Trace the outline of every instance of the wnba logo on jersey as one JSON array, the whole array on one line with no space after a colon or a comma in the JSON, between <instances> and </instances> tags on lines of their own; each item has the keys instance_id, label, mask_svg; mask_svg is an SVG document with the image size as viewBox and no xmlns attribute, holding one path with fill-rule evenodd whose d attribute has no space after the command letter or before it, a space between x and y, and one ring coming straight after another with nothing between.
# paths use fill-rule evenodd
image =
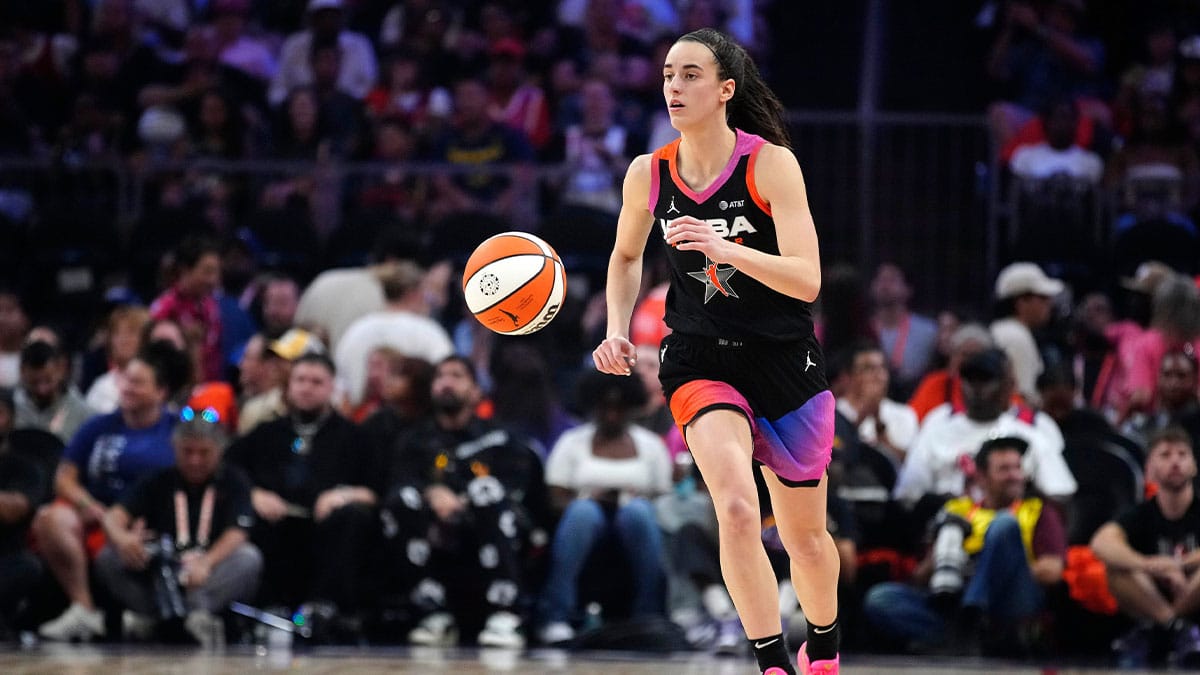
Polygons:
<instances>
[{"instance_id":1,"label":"wnba logo on jersey","mask_svg":"<svg viewBox=\"0 0 1200 675\"><path fill-rule=\"evenodd\" d=\"M745 233L757 233L757 231L745 216L739 215L733 219L732 224L728 220L723 218L705 219L703 221L711 226L716 234L723 238L732 238ZM670 221L664 218L660 218L659 222L665 240L667 234L667 229Z\"/></svg>"}]
</instances>

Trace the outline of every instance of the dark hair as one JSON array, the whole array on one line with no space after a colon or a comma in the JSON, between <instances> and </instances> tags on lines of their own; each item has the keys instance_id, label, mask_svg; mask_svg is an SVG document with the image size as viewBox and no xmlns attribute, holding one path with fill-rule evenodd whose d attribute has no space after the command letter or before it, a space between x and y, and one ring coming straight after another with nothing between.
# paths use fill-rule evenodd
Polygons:
<instances>
[{"instance_id":1,"label":"dark hair","mask_svg":"<svg viewBox=\"0 0 1200 675\"><path fill-rule=\"evenodd\" d=\"M15 406L14 391L12 388L0 387L0 407L6 407L11 413L15 412Z\"/></svg>"},{"instance_id":2,"label":"dark hair","mask_svg":"<svg viewBox=\"0 0 1200 675\"><path fill-rule=\"evenodd\" d=\"M37 340L24 345L20 352L19 361L21 368L41 369L61 356L62 352L57 346L45 341Z\"/></svg>"},{"instance_id":3,"label":"dark hair","mask_svg":"<svg viewBox=\"0 0 1200 675\"><path fill-rule=\"evenodd\" d=\"M190 269L195 267L204 256L212 254L220 257L221 249L215 241L207 237L192 235L185 238L175 249L173 262L177 270Z\"/></svg>"},{"instance_id":4,"label":"dark hair","mask_svg":"<svg viewBox=\"0 0 1200 675\"><path fill-rule=\"evenodd\" d=\"M648 399L647 393L638 378L634 377L607 374L594 370L589 370L580 376L577 386L577 399L580 410L586 413L596 411L605 403L611 401L622 405L628 409L635 409L645 404Z\"/></svg>"},{"instance_id":5,"label":"dark hair","mask_svg":"<svg viewBox=\"0 0 1200 675\"><path fill-rule=\"evenodd\" d=\"M843 349L844 359L843 366L848 370L853 370L855 360L861 355L875 352L884 353L883 349L878 342L864 338L857 338Z\"/></svg>"},{"instance_id":6,"label":"dark hair","mask_svg":"<svg viewBox=\"0 0 1200 675\"><path fill-rule=\"evenodd\" d=\"M1181 426L1172 424L1151 435L1146 445L1146 456L1149 457L1154 448L1161 444L1168 443L1180 443L1194 449L1194 445L1191 435Z\"/></svg>"},{"instance_id":7,"label":"dark hair","mask_svg":"<svg viewBox=\"0 0 1200 675\"><path fill-rule=\"evenodd\" d=\"M451 363L456 363L462 365L467 371L472 381L478 384L478 378L475 366L468 358L457 354L453 354L444 358L435 364L434 378L443 365Z\"/></svg>"},{"instance_id":8,"label":"dark hair","mask_svg":"<svg viewBox=\"0 0 1200 675\"><path fill-rule=\"evenodd\" d=\"M790 135L785 124L783 104L762 78L757 66L752 58L744 48L719 31L709 28L703 28L683 35L678 41L693 41L704 45L711 50L718 65L718 78L723 79L733 79L736 84L734 95L727 104L727 120L730 126L758 135L770 142L791 149Z\"/></svg>"},{"instance_id":9,"label":"dark hair","mask_svg":"<svg viewBox=\"0 0 1200 675\"><path fill-rule=\"evenodd\" d=\"M292 369L302 364L316 364L322 366L328 371L330 375L336 375L337 370L333 361L327 354L312 352L308 352L298 357L292 361Z\"/></svg>"},{"instance_id":10,"label":"dark hair","mask_svg":"<svg viewBox=\"0 0 1200 675\"><path fill-rule=\"evenodd\" d=\"M981 473L986 472L988 467L988 459L992 453L1006 450L1015 451L1023 455L1029 447L1029 442L1022 438L1013 436L1007 436L990 439L984 442L974 459L976 470Z\"/></svg>"},{"instance_id":11,"label":"dark hair","mask_svg":"<svg viewBox=\"0 0 1200 675\"><path fill-rule=\"evenodd\" d=\"M161 339L150 342L143 347L135 358L149 366L154 373L156 385L168 392L167 399L173 399L193 383L193 363L188 353L179 349L169 341Z\"/></svg>"}]
</instances>

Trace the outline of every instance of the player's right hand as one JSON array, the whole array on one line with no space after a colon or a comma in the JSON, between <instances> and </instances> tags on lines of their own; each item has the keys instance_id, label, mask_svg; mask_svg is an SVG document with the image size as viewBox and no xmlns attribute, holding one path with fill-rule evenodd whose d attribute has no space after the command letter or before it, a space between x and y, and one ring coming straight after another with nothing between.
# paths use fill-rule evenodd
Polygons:
<instances>
[{"instance_id":1,"label":"player's right hand","mask_svg":"<svg viewBox=\"0 0 1200 675\"><path fill-rule=\"evenodd\" d=\"M593 359L597 369L601 372L617 375L630 375L636 362L636 348L629 340L621 336L614 336L605 339L593 352Z\"/></svg>"}]
</instances>

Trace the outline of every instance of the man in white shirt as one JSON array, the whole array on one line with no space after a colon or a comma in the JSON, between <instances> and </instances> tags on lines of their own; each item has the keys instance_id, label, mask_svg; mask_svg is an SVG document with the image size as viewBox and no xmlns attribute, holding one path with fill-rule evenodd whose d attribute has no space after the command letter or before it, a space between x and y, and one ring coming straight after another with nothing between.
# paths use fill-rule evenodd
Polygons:
<instances>
[{"instance_id":1,"label":"man in white shirt","mask_svg":"<svg viewBox=\"0 0 1200 675\"><path fill-rule=\"evenodd\" d=\"M964 409L956 410L950 402L936 408L927 416L898 476L894 491L895 498L910 505L927 495L969 495L968 481L973 473L973 457L986 439L997 437L1017 437L1027 441L1030 447L1023 457L1022 466L1041 493L1052 499L1063 500L1075 493L1077 484L1063 457L1064 440L1058 427L1048 415L1028 408L1010 406L1013 381L1007 357L1000 349L991 348L967 358L960 369L963 389Z\"/></svg>"},{"instance_id":2,"label":"man in white shirt","mask_svg":"<svg viewBox=\"0 0 1200 675\"><path fill-rule=\"evenodd\" d=\"M1041 143L1020 146L1014 153L1010 162L1010 168L1017 177L1033 180L1040 180L1062 175L1096 184L1102 179L1104 168L1103 161L1097 154L1077 145L1075 139L1078 114L1072 101L1065 98L1051 103L1042 117L1046 140Z\"/></svg>"},{"instance_id":3,"label":"man in white shirt","mask_svg":"<svg viewBox=\"0 0 1200 675\"><path fill-rule=\"evenodd\" d=\"M990 331L997 346L1003 349L1011 363L1018 393L1031 404L1036 405L1039 399L1036 383L1037 376L1044 370L1044 364L1033 331L1044 327L1052 319L1053 299L1066 288L1062 281L1048 277L1037 264L1027 262L1015 262L1004 268L997 277L995 287L996 298L1005 305L1005 315L991 324Z\"/></svg>"},{"instance_id":4,"label":"man in white shirt","mask_svg":"<svg viewBox=\"0 0 1200 675\"><path fill-rule=\"evenodd\" d=\"M918 432L919 423L915 411L906 404L894 401L886 397L889 383L889 373L886 358L882 349L873 343L865 342L851 346L847 362L849 373L849 383L845 394L837 399L837 409L851 422L856 425L860 440L877 448L897 464L903 461Z\"/></svg>"},{"instance_id":5,"label":"man in white shirt","mask_svg":"<svg viewBox=\"0 0 1200 675\"><path fill-rule=\"evenodd\" d=\"M288 37L281 49L279 67L270 85L268 99L272 105L280 105L294 88L312 84L314 79L310 59L313 44L318 41L325 42L336 40L342 55L337 83L338 89L359 100L363 100L376 81L378 67L372 44L363 35L344 29L344 10L342 0L310 0L308 7L309 29L295 33Z\"/></svg>"}]
</instances>

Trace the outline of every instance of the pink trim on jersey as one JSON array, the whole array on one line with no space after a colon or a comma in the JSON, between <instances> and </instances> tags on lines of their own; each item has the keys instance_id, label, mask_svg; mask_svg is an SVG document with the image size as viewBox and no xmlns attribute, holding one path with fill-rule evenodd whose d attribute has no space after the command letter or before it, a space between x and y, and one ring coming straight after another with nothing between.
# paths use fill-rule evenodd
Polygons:
<instances>
[{"instance_id":1,"label":"pink trim on jersey","mask_svg":"<svg viewBox=\"0 0 1200 675\"><path fill-rule=\"evenodd\" d=\"M736 130L737 137L734 150L723 171L714 181L701 192L697 192L688 187L678 173L677 160L677 152L669 154L669 163L671 175L677 187L687 196L697 203L703 203L724 185L735 169L741 157L750 153L766 142L759 135L749 134L739 129Z\"/></svg>"}]
</instances>

